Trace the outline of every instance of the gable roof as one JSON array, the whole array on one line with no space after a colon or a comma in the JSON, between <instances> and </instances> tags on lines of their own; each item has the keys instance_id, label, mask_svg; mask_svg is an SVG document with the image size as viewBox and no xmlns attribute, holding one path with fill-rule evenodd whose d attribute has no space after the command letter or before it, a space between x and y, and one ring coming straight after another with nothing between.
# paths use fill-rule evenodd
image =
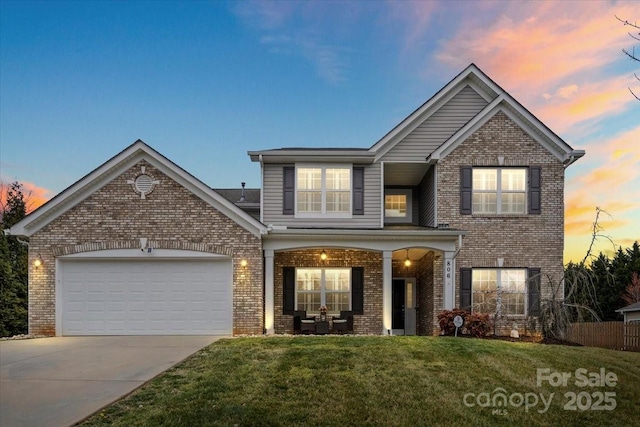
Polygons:
<instances>
[{"instance_id":1,"label":"gable roof","mask_svg":"<svg viewBox=\"0 0 640 427\"><path fill-rule=\"evenodd\" d=\"M627 312L633 312L640 311L640 302L636 302L636 303L631 304L620 309L616 310L616 312L624 313Z\"/></svg>"},{"instance_id":2,"label":"gable roof","mask_svg":"<svg viewBox=\"0 0 640 427\"><path fill-rule=\"evenodd\" d=\"M439 91L371 147L376 153L377 160L390 150L412 131L438 110L465 87L469 86L473 89L489 103L484 108L426 158L428 162L435 162L444 157L452 151L472 133L483 125L499 111L503 112L567 166L585 154L584 150L575 150L551 130L472 63Z\"/></svg>"},{"instance_id":3,"label":"gable roof","mask_svg":"<svg viewBox=\"0 0 640 427\"><path fill-rule=\"evenodd\" d=\"M97 168L64 190L9 229L9 234L29 237L78 204L141 160L144 160L187 189L204 201L258 237L266 233L266 227L227 199L139 139Z\"/></svg>"},{"instance_id":4,"label":"gable roof","mask_svg":"<svg viewBox=\"0 0 640 427\"><path fill-rule=\"evenodd\" d=\"M567 166L574 162L586 153L582 150L575 150L551 130L472 63L423 104L368 149L354 148L284 148L249 152L252 161L268 162L295 162L309 158L315 161L335 161L359 163L371 163L379 160L426 120L439 110L466 87L470 87L482 97L489 104L424 159L428 162L436 162L451 152L473 132L483 125L498 112L503 112L533 138L541 144Z\"/></svg>"}]
</instances>

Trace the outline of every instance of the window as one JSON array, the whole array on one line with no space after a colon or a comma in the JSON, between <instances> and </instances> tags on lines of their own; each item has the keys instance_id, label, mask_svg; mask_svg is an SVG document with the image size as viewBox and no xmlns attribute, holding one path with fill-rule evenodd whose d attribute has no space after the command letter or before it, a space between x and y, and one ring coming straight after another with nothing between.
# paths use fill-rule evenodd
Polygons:
<instances>
[{"instance_id":1,"label":"window","mask_svg":"<svg viewBox=\"0 0 640 427\"><path fill-rule=\"evenodd\" d=\"M385 217L401 218L405 218L407 215L407 199L406 195L396 195L385 195Z\"/></svg>"},{"instance_id":2,"label":"window","mask_svg":"<svg viewBox=\"0 0 640 427\"><path fill-rule=\"evenodd\" d=\"M405 189L397 190L399 189L387 189L385 192L385 222L390 223L408 223L412 222L412 202L411 198L412 194L411 190Z\"/></svg>"},{"instance_id":3,"label":"window","mask_svg":"<svg viewBox=\"0 0 640 427\"><path fill-rule=\"evenodd\" d=\"M526 279L527 274L525 269L473 269L472 274L472 310L476 312L490 313L494 313L498 312L505 315L525 315L525 309Z\"/></svg>"},{"instance_id":4,"label":"window","mask_svg":"<svg viewBox=\"0 0 640 427\"><path fill-rule=\"evenodd\" d=\"M526 182L527 170L523 168L474 168L472 176L473 200L473 214L522 214L526 213Z\"/></svg>"},{"instance_id":5,"label":"window","mask_svg":"<svg viewBox=\"0 0 640 427\"><path fill-rule=\"evenodd\" d=\"M331 167L298 167L296 171L296 198L297 214L328 215L348 216L351 212L351 168Z\"/></svg>"},{"instance_id":6,"label":"window","mask_svg":"<svg viewBox=\"0 0 640 427\"><path fill-rule=\"evenodd\" d=\"M325 305L328 309L328 313L333 314L338 314L342 311L349 311L351 308L351 269L330 268L326 269L308 269L296 269L296 282L295 295L296 301L295 305L297 310L303 310L310 314L320 314L319 307Z\"/></svg>"}]
</instances>

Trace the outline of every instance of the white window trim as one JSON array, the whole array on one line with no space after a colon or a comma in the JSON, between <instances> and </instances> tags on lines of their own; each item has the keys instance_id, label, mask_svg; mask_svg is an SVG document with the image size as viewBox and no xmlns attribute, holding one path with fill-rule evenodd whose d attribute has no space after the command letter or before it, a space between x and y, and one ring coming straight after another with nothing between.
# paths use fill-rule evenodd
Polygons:
<instances>
[{"instance_id":1,"label":"white window trim","mask_svg":"<svg viewBox=\"0 0 640 427\"><path fill-rule=\"evenodd\" d=\"M476 190L472 185L472 214L479 215L511 215L515 216L520 215L528 215L528 191L529 187L528 176L528 168L524 167L474 167L472 171L480 169L485 170L497 170L496 183L497 187L495 191L491 190ZM505 190L504 194L519 194L524 193L524 207L523 212L511 212L503 213L502 210L502 202L501 204L503 190L502 189L502 170L524 170L525 176L525 187L524 191L517 191ZM474 194L493 194L496 193L496 212L476 212L473 208L473 198Z\"/></svg>"},{"instance_id":2,"label":"white window trim","mask_svg":"<svg viewBox=\"0 0 640 427\"><path fill-rule=\"evenodd\" d=\"M413 213L412 206L412 198L413 193L411 189L386 189L384 193L383 202L383 213L385 214L384 219L384 223L400 223L404 224L413 222L412 213ZM406 195L406 217L386 217L386 195Z\"/></svg>"},{"instance_id":3,"label":"white window trim","mask_svg":"<svg viewBox=\"0 0 640 427\"><path fill-rule=\"evenodd\" d=\"M514 318L520 318L528 316L528 293L529 295L528 288L529 284L528 269L526 268L473 268L472 271L475 270L493 270L497 272L496 277L496 290L497 298L499 298L500 294L499 290L501 286L501 272L505 270L517 270L524 271L524 307L523 314L503 314L507 316ZM474 297L475 293L474 290L473 281L472 279L471 294L471 308L472 312L475 312L474 307ZM496 306L499 310L500 306L496 301Z\"/></svg>"},{"instance_id":4,"label":"white window trim","mask_svg":"<svg viewBox=\"0 0 640 427\"><path fill-rule=\"evenodd\" d=\"M294 213L294 218L337 218L350 219L353 215L353 164L325 164L327 163L318 164L309 163L295 164L295 178L294 201L295 210ZM349 205L349 209L348 213L335 213L326 211L326 169L348 169L350 174ZM298 194L300 190L298 188L298 169L310 168L321 169L321 213L311 212L298 212Z\"/></svg>"},{"instance_id":5,"label":"white window trim","mask_svg":"<svg viewBox=\"0 0 640 427\"><path fill-rule=\"evenodd\" d=\"M352 288L351 277L352 273L351 268L330 267L326 268L310 267L301 267L295 269L295 276L296 280L295 291L295 305L297 311L298 307L298 295L299 291L297 285L298 270L321 270L321 277L320 279L321 287L319 291L310 290L308 291L300 291L303 293L319 293L321 297L321 306L327 306L326 297L326 270L343 270L348 272L349 278L349 289L346 291L329 291L332 293L343 293L348 295L349 302L347 311L352 310ZM314 310L310 311L307 311L307 315L318 315L320 314L319 310ZM332 315L339 314L339 311L333 310L332 309L327 311L327 313Z\"/></svg>"}]
</instances>

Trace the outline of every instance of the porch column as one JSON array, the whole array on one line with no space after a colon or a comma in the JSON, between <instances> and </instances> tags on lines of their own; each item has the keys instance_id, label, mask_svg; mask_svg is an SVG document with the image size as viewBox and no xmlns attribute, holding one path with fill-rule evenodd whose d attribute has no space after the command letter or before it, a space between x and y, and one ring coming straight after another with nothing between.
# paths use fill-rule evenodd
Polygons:
<instances>
[{"instance_id":1,"label":"porch column","mask_svg":"<svg viewBox=\"0 0 640 427\"><path fill-rule=\"evenodd\" d=\"M392 319L392 251L383 251L383 264L382 269L383 283L383 335L387 335L391 333Z\"/></svg>"},{"instance_id":2,"label":"porch column","mask_svg":"<svg viewBox=\"0 0 640 427\"><path fill-rule=\"evenodd\" d=\"M452 310L455 306L455 263L454 252L444 252L443 271L444 278L443 307L444 310Z\"/></svg>"},{"instance_id":3,"label":"porch column","mask_svg":"<svg viewBox=\"0 0 640 427\"><path fill-rule=\"evenodd\" d=\"M274 259L274 250L264 250L265 278L265 326L266 334L270 335L274 333Z\"/></svg>"}]
</instances>

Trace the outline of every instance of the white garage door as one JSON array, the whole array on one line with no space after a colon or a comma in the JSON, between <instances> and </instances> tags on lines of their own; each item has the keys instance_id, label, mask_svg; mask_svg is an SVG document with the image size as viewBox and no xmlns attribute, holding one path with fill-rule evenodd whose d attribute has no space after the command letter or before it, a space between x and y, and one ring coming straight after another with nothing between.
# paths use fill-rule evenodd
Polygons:
<instances>
[{"instance_id":1,"label":"white garage door","mask_svg":"<svg viewBox=\"0 0 640 427\"><path fill-rule=\"evenodd\" d=\"M232 334L232 269L230 260L137 260L133 261L93 260L68 260L61 263L61 326L63 335L177 335Z\"/></svg>"}]
</instances>

